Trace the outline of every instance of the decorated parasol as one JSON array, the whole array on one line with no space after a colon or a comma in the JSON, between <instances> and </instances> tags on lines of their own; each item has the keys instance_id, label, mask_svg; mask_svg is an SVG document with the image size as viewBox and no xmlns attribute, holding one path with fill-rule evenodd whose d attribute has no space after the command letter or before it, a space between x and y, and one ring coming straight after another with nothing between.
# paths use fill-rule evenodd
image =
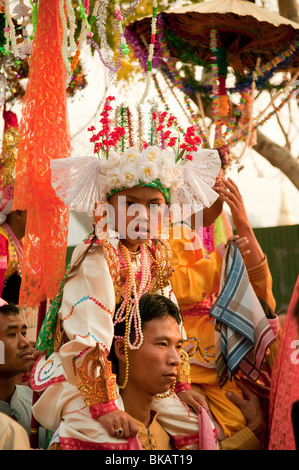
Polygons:
<instances>
[{"instance_id":1,"label":"decorated parasol","mask_svg":"<svg viewBox=\"0 0 299 470\"><path fill-rule=\"evenodd\" d=\"M209 61L213 55L210 48L210 32L212 28L217 30L219 42L219 47L225 47L228 65L241 74L251 70L256 66L257 56L264 65L282 51L282 45L286 46L299 39L299 24L296 23L245 0L213 0L198 3L172 10L168 10L158 15L158 26L161 30L162 23L171 56L178 60L187 59L187 51L193 52L193 62L197 59L204 62ZM151 27L151 16L132 22L127 29L140 38L140 43L144 48L150 43ZM290 62L295 68L299 63L299 54L292 54L293 59L286 64L282 64L282 68L290 66ZM183 42L185 42L187 47L184 51L181 47L177 48L172 33ZM156 47L156 55L161 48L161 47Z\"/></svg>"},{"instance_id":2,"label":"decorated parasol","mask_svg":"<svg viewBox=\"0 0 299 470\"><path fill-rule=\"evenodd\" d=\"M299 25L246 0L212 0L164 12L157 14L155 36L153 40L152 17L146 17L129 24L125 34L127 41L146 72L152 67L151 73L160 99L165 102L158 79L157 71L162 74L169 86L183 92L185 110L201 135L204 145L218 148L224 169L231 164L233 157L230 148L240 141L245 141L245 147L254 145L256 130L281 109L295 93L293 85L298 75L299 65ZM253 119L253 105L256 95L265 89L271 92L271 102ZM210 141L202 101L212 104L209 116L215 125L215 142ZM155 48L150 65L147 61L149 46L154 41ZM209 76L209 82L198 78L198 67ZM199 107L199 114L192 110L192 100Z\"/></svg>"}]
</instances>

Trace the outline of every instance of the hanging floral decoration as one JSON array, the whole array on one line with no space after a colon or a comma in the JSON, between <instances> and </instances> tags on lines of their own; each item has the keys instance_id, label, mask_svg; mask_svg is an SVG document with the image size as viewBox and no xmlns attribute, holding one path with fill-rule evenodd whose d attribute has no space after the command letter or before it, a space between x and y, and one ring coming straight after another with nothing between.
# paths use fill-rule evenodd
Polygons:
<instances>
[{"instance_id":1,"label":"hanging floral decoration","mask_svg":"<svg viewBox=\"0 0 299 470\"><path fill-rule=\"evenodd\" d=\"M244 142L243 154L246 147L250 147L256 143L256 130L262 126L284 106L295 94L292 88L298 74L293 73L290 78L286 78L286 74L281 74L280 82L277 78L277 72L287 70L290 64L299 54L299 41L295 39L285 46L281 45L281 50L272 58L265 63L257 62L254 68L241 69L239 64L234 68L228 66L225 47L220 46L217 29L210 29L210 37L209 52L199 54L198 43L178 33L172 17L162 13L156 16L156 28L155 33L159 40L152 58L153 69L151 74L158 97L168 111L169 106L159 84L158 76L163 76L170 91L187 117L192 120L197 133L202 139L204 146L217 148L222 162L223 169L228 168L234 162L238 162L240 158L232 152L231 147L240 142ZM126 28L125 35L134 55L139 61L148 78L147 50L145 43L152 37L147 30L147 34L140 34L142 28L136 22L131 24ZM267 113L269 105L256 116L253 115L255 95L263 91L269 91L272 110ZM212 105L212 121L215 127L215 135L214 142L209 142L209 132L202 104L202 98ZM211 74L212 83L205 84L195 76L197 70ZM192 99L199 108L200 113L193 112L191 103ZM280 105L274 104L280 98ZM275 74L276 80L271 81ZM178 94L173 92L174 87Z\"/></svg>"},{"instance_id":2,"label":"hanging floral decoration","mask_svg":"<svg viewBox=\"0 0 299 470\"><path fill-rule=\"evenodd\" d=\"M1 0L0 7L0 103L10 103L11 105L16 101L21 101L25 93L26 81L28 77L30 56L38 17L38 0L31 0L25 3L24 0L21 0L12 8L9 1ZM70 59L65 53L62 47L65 63L69 64L68 70L70 74L67 81L67 96L72 97L87 86L87 79L80 61L78 57L70 63ZM67 34L69 38L69 47L72 52L76 51L76 44L74 35L77 27L76 22L76 18L71 0L64 1L60 2L60 14L62 9L68 13L70 29L68 33L64 30L64 42ZM64 21L61 23L66 27Z\"/></svg>"}]
</instances>

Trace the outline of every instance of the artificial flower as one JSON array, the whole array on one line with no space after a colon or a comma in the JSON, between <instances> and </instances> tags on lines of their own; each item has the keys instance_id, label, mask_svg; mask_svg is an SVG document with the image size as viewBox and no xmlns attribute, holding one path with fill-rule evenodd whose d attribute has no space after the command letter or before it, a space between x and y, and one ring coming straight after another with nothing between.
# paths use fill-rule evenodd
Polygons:
<instances>
[{"instance_id":1,"label":"artificial flower","mask_svg":"<svg viewBox=\"0 0 299 470\"><path fill-rule=\"evenodd\" d=\"M120 186L122 187L131 188L137 185L138 183L138 175L136 171L136 166L133 164L127 164L122 166L120 173Z\"/></svg>"},{"instance_id":2,"label":"artificial flower","mask_svg":"<svg viewBox=\"0 0 299 470\"><path fill-rule=\"evenodd\" d=\"M108 188L117 188L121 187L121 173L120 168L116 167L117 168L108 168L105 175L105 184L106 184Z\"/></svg>"},{"instance_id":3,"label":"artificial flower","mask_svg":"<svg viewBox=\"0 0 299 470\"><path fill-rule=\"evenodd\" d=\"M159 175L158 167L157 167L156 163L148 160L146 161L141 160L138 166L138 174L139 178L142 182L147 184L152 182L156 180Z\"/></svg>"},{"instance_id":4,"label":"artificial flower","mask_svg":"<svg viewBox=\"0 0 299 470\"><path fill-rule=\"evenodd\" d=\"M127 162L134 162L138 160L140 156L140 155L138 151L135 147L131 147L123 156L123 160Z\"/></svg>"},{"instance_id":5,"label":"artificial flower","mask_svg":"<svg viewBox=\"0 0 299 470\"><path fill-rule=\"evenodd\" d=\"M173 168L169 167L167 167L162 170L160 175L159 178L161 183L165 188L169 188L172 186L174 179L174 175Z\"/></svg>"}]
</instances>

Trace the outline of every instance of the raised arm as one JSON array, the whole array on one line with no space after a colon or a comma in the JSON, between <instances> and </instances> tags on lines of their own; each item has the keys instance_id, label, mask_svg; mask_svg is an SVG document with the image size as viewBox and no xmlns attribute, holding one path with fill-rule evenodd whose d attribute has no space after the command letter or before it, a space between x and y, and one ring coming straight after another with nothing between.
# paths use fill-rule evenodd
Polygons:
<instances>
[{"instance_id":1,"label":"raised arm","mask_svg":"<svg viewBox=\"0 0 299 470\"><path fill-rule=\"evenodd\" d=\"M193 305L199 302L212 293L217 293L219 288L222 261L221 254L216 250L206 258L204 256L200 239L196 232L184 224L184 230L174 232L171 238L170 243L172 251L172 265L173 273L171 279L172 288L175 295L181 308Z\"/></svg>"},{"instance_id":2,"label":"raised arm","mask_svg":"<svg viewBox=\"0 0 299 470\"><path fill-rule=\"evenodd\" d=\"M249 221L242 196L235 182L229 178L227 180L223 178L223 184L219 192L221 199L228 204L230 209L234 226L239 237L247 237L246 247L247 253L244 257L244 262L246 266L250 281L254 289L257 296L265 300L274 312L276 305L272 290L272 277L268 265L267 258L260 245L256 237Z\"/></svg>"}]
</instances>

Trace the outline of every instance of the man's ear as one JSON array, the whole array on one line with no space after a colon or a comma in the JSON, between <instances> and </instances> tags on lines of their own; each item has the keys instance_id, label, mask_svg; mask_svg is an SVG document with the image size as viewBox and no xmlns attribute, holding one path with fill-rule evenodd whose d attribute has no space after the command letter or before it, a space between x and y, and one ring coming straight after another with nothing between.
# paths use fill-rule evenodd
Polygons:
<instances>
[{"instance_id":1,"label":"man's ear","mask_svg":"<svg viewBox=\"0 0 299 470\"><path fill-rule=\"evenodd\" d=\"M114 341L114 350L115 354L119 361L123 362L125 365L126 361L125 348L124 342L124 339L118 338Z\"/></svg>"}]
</instances>

